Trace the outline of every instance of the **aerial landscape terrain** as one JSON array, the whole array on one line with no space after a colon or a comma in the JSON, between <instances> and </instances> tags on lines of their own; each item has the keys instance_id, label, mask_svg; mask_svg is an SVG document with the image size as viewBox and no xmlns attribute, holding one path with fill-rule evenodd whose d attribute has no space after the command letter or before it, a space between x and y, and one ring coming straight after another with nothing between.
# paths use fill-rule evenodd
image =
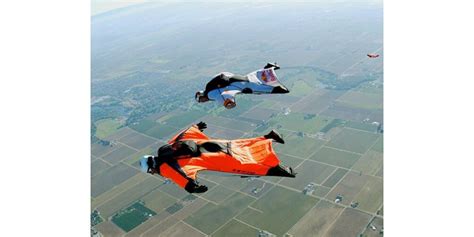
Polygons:
<instances>
[{"instance_id":1,"label":"aerial landscape terrain","mask_svg":"<svg viewBox=\"0 0 474 237\"><path fill-rule=\"evenodd\" d=\"M381 1L329 1L317 3L142 3L95 14L91 19L91 231L94 236L334 236L383 236L383 6ZM293 179L278 177L242 177L206 173L198 174L198 181L210 188L204 194L190 194L168 180L140 172L138 160L145 154L156 154L157 149L176 133L200 121L206 122L208 127L204 132L210 137L232 139L260 136L274 129L281 133L286 143L273 145L283 165L291 166L299 174ZM282 95L239 95L236 99L237 107L230 110L214 103L197 104L194 98L195 92L202 89L215 74L225 71L243 75L263 67L268 62L277 62L282 68L276 72L281 82L290 89L290 93ZM367 57L368 53L379 54L378 58Z\"/></svg>"}]
</instances>

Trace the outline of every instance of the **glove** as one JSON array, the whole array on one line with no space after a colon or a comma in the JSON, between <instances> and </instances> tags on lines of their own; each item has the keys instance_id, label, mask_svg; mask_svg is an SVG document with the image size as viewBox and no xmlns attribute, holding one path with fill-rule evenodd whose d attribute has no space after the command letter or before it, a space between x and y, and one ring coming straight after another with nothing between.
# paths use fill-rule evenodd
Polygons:
<instances>
[{"instance_id":1,"label":"glove","mask_svg":"<svg viewBox=\"0 0 474 237\"><path fill-rule=\"evenodd\" d=\"M195 187L194 192L197 193L203 193L207 191L208 190L207 186L203 185L199 185Z\"/></svg>"},{"instance_id":2,"label":"glove","mask_svg":"<svg viewBox=\"0 0 474 237\"><path fill-rule=\"evenodd\" d=\"M207 128L207 124L201 121L201 122L198 123L197 126L200 131L202 131Z\"/></svg>"},{"instance_id":3,"label":"glove","mask_svg":"<svg viewBox=\"0 0 474 237\"><path fill-rule=\"evenodd\" d=\"M202 185L198 185L194 182L187 182L189 183L185 186L185 190L190 193L202 193L207 191L208 190L207 186Z\"/></svg>"}]
</instances>

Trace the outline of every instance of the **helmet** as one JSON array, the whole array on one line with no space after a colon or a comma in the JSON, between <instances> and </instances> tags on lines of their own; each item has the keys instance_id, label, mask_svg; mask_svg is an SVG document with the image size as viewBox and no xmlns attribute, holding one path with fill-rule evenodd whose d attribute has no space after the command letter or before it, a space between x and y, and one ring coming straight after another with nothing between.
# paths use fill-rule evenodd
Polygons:
<instances>
[{"instance_id":1,"label":"helmet","mask_svg":"<svg viewBox=\"0 0 474 237\"><path fill-rule=\"evenodd\" d=\"M195 96L195 100L198 102L200 102L200 97L204 95L204 91L199 91L197 92L196 92Z\"/></svg>"},{"instance_id":2,"label":"helmet","mask_svg":"<svg viewBox=\"0 0 474 237\"><path fill-rule=\"evenodd\" d=\"M148 173L149 167L149 161L148 163L149 158L153 158L154 157L150 155L146 155L142 157L139 162L140 163L141 171L145 173ZM154 164L154 159L152 159L151 160Z\"/></svg>"}]
</instances>

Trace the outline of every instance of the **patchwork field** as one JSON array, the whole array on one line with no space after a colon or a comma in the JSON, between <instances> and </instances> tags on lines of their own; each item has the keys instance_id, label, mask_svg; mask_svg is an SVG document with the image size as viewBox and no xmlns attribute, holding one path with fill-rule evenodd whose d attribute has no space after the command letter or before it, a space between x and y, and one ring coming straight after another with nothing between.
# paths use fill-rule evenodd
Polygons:
<instances>
[{"instance_id":1,"label":"patchwork field","mask_svg":"<svg viewBox=\"0 0 474 237\"><path fill-rule=\"evenodd\" d=\"M364 153L372 146L379 136L378 134L370 133L362 131L350 129L345 128L327 143L326 146L339 149L362 154Z\"/></svg>"},{"instance_id":2,"label":"patchwork field","mask_svg":"<svg viewBox=\"0 0 474 237\"><path fill-rule=\"evenodd\" d=\"M151 3L92 16L92 114L93 132L103 145L91 143L91 208L103 221L94 227L104 236L138 237L173 236L332 236L383 236L383 135L378 125L383 129L383 13L381 4L349 3L278 3L227 4L206 3L199 7L178 3L156 5ZM296 178L231 176L227 174L203 172L198 175L198 182L209 187L207 193L191 195L167 179L140 172L138 160L145 154L152 154L172 136L191 124L205 121L209 126L204 132L211 138L235 139L261 136L274 129L282 134L286 144L272 143L282 165L291 166L297 173ZM229 110L214 102L196 103L193 97L216 72L225 71L244 74L264 65L268 61L277 61L282 67L277 73L282 83L290 89L290 94L241 95L236 96L237 107ZM249 29L265 29L257 34L239 34ZM379 53L382 57L369 60L366 55L370 52ZM309 183L315 189L303 193ZM216 33L231 37L214 37Z\"/></svg>"},{"instance_id":3,"label":"patchwork field","mask_svg":"<svg viewBox=\"0 0 474 237\"><path fill-rule=\"evenodd\" d=\"M101 194L105 192L115 186L121 183L138 173L138 171L126 165L122 164L118 164L95 176L91 178L91 193L92 197L96 197Z\"/></svg>"},{"instance_id":4,"label":"patchwork field","mask_svg":"<svg viewBox=\"0 0 474 237\"><path fill-rule=\"evenodd\" d=\"M237 219L247 223L251 223L255 226L263 230L265 230L276 235L281 236L287 232L311 207L315 205L318 199L313 197L294 192L281 187L276 186L263 196L244 210L241 214L236 217ZM290 203L298 203L298 205L287 205Z\"/></svg>"},{"instance_id":5,"label":"patchwork field","mask_svg":"<svg viewBox=\"0 0 474 237\"><path fill-rule=\"evenodd\" d=\"M297 174L297 178L291 178L283 179L280 184L293 188L298 189L302 191L307 184L312 183L321 184L325 180L333 173L336 168L324 164L308 161L304 161L296 170Z\"/></svg>"},{"instance_id":6,"label":"patchwork field","mask_svg":"<svg viewBox=\"0 0 474 237\"><path fill-rule=\"evenodd\" d=\"M341 150L330 148L332 147L322 147L321 149L317 151L314 155L310 157L310 159L328 164L340 167L349 169L350 168L358 161L361 156L357 154Z\"/></svg>"},{"instance_id":7,"label":"patchwork field","mask_svg":"<svg viewBox=\"0 0 474 237\"><path fill-rule=\"evenodd\" d=\"M228 221L243 209L251 203L254 199L236 192L235 194L219 205L209 203L205 206L184 220L187 223L191 225L197 229L207 234L211 234Z\"/></svg>"},{"instance_id":8,"label":"patchwork field","mask_svg":"<svg viewBox=\"0 0 474 237\"><path fill-rule=\"evenodd\" d=\"M326 143L326 141L319 139L309 137L305 136L300 136L294 133L290 133L286 132L287 133L280 132L283 137L285 144L275 144L274 147L275 151L302 158L306 158L310 155L317 151L322 145Z\"/></svg>"},{"instance_id":9,"label":"patchwork field","mask_svg":"<svg viewBox=\"0 0 474 237\"><path fill-rule=\"evenodd\" d=\"M303 218L288 232L294 236L324 236L327 230L331 227L332 223L336 220L344 209L344 208L329 202L322 200L303 217Z\"/></svg>"},{"instance_id":10,"label":"patchwork field","mask_svg":"<svg viewBox=\"0 0 474 237\"><path fill-rule=\"evenodd\" d=\"M333 224L326 234L326 236L343 237L352 236L356 236L363 231L365 227L370 219L370 215L361 212L355 209L346 208L341 214L339 218Z\"/></svg>"}]
</instances>

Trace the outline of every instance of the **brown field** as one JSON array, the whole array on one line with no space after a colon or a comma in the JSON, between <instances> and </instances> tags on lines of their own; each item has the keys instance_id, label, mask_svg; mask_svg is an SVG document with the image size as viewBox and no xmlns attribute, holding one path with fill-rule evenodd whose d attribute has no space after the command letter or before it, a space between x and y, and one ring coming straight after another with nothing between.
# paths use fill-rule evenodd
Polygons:
<instances>
[{"instance_id":1,"label":"brown field","mask_svg":"<svg viewBox=\"0 0 474 237\"><path fill-rule=\"evenodd\" d=\"M91 196L94 198L107 191L113 187L123 182L139 172L135 169L129 166L122 164L118 164L106 170L91 178Z\"/></svg>"},{"instance_id":2,"label":"brown field","mask_svg":"<svg viewBox=\"0 0 474 237\"><path fill-rule=\"evenodd\" d=\"M194 228L187 224L181 221L169 228L161 234L161 236L172 237L180 237L184 236L189 237L199 237L206 236L206 235L201 233Z\"/></svg>"},{"instance_id":3,"label":"brown field","mask_svg":"<svg viewBox=\"0 0 474 237\"><path fill-rule=\"evenodd\" d=\"M321 200L318 204L305 215L296 225L292 227L289 233L295 236L322 236L328 229L334 221L344 209L343 207L334 204L323 200Z\"/></svg>"},{"instance_id":4,"label":"brown field","mask_svg":"<svg viewBox=\"0 0 474 237\"><path fill-rule=\"evenodd\" d=\"M132 187L125 192L119 194L98 207L98 209L104 218L108 218L121 209L127 206L138 199L142 198L145 195L153 190L161 184L158 180L150 176L142 182Z\"/></svg>"},{"instance_id":5,"label":"brown field","mask_svg":"<svg viewBox=\"0 0 474 237\"><path fill-rule=\"evenodd\" d=\"M92 177L107 169L111 167L111 165L107 164L107 163L99 159L95 159L91 164L91 177Z\"/></svg>"},{"instance_id":6,"label":"brown field","mask_svg":"<svg viewBox=\"0 0 474 237\"><path fill-rule=\"evenodd\" d=\"M164 209L170 206L177 201L179 200L157 189L148 194L141 198L142 201L144 201L146 207L147 207L158 213L162 211Z\"/></svg>"},{"instance_id":7,"label":"brown field","mask_svg":"<svg viewBox=\"0 0 474 237\"><path fill-rule=\"evenodd\" d=\"M177 219L183 220L185 219L192 214L198 211L209 202L205 201L204 199L198 198L197 198L189 204L186 204L182 209L175 213L174 212L174 217L179 218Z\"/></svg>"},{"instance_id":8,"label":"brown field","mask_svg":"<svg viewBox=\"0 0 474 237\"><path fill-rule=\"evenodd\" d=\"M115 150L111 152L104 156L103 155L103 159L110 163L114 165L118 163L122 160L135 153L137 151L126 146L121 145L117 145L120 147Z\"/></svg>"},{"instance_id":9,"label":"brown field","mask_svg":"<svg viewBox=\"0 0 474 237\"><path fill-rule=\"evenodd\" d=\"M338 168L322 185L326 187L331 188L339 182L339 180L343 178L344 176L348 171L348 170L340 168Z\"/></svg>"},{"instance_id":10,"label":"brown field","mask_svg":"<svg viewBox=\"0 0 474 237\"><path fill-rule=\"evenodd\" d=\"M160 190L178 199L184 198L184 197L188 195L188 191L187 193L184 189L173 183L167 183L169 184L165 184L159 187L159 191Z\"/></svg>"},{"instance_id":11,"label":"brown field","mask_svg":"<svg viewBox=\"0 0 474 237\"><path fill-rule=\"evenodd\" d=\"M158 214L147 220L143 223L139 225L127 233L125 236L131 236L129 237L139 236L144 233L148 231L150 229L164 221L164 220L170 216L170 214L166 212L159 212Z\"/></svg>"},{"instance_id":12,"label":"brown field","mask_svg":"<svg viewBox=\"0 0 474 237\"><path fill-rule=\"evenodd\" d=\"M252 227L239 221L235 220L231 220L230 222L225 225L215 233L211 236L216 237L235 237L254 236L258 236L258 232L259 230Z\"/></svg>"},{"instance_id":13,"label":"brown field","mask_svg":"<svg viewBox=\"0 0 474 237\"><path fill-rule=\"evenodd\" d=\"M362 237L378 237L382 236L380 233L380 232L383 227L383 219L378 217L375 217L369 224L364 232L363 231ZM368 227L371 225L372 225L377 229L375 230Z\"/></svg>"},{"instance_id":14,"label":"brown field","mask_svg":"<svg viewBox=\"0 0 474 237\"><path fill-rule=\"evenodd\" d=\"M245 187L240 190L240 191L256 198L259 198L264 195L267 191L271 189L274 185L263 180L259 179L243 179L244 182L245 180L246 185Z\"/></svg>"},{"instance_id":15,"label":"brown field","mask_svg":"<svg viewBox=\"0 0 474 237\"><path fill-rule=\"evenodd\" d=\"M216 230L237 214L255 199L239 193L236 193L227 199L220 205L216 205L212 203L208 203L203 207L194 213L184 220L187 223L207 234L210 234Z\"/></svg>"},{"instance_id":16,"label":"brown field","mask_svg":"<svg viewBox=\"0 0 474 237\"><path fill-rule=\"evenodd\" d=\"M288 178L281 180L280 184L293 188L297 189L302 191L307 184L312 183L320 184L329 176L333 173L336 168L320 163L310 161L306 161L299 166L299 167L295 169L298 174L297 174L296 178Z\"/></svg>"},{"instance_id":17,"label":"brown field","mask_svg":"<svg viewBox=\"0 0 474 237\"><path fill-rule=\"evenodd\" d=\"M143 135L137 132L134 131L129 134L119 139L119 141L128 145L138 150L140 150L154 143L157 140Z\"/></svg>"},{"instance_id":18,"label":"brown field","mask_svg":"<svg viewBox=\"0 0 474 237\"><path fill-rule=\"evenodd\" d=\"M361 212L355 209L349 208L345 208L343 212L342 212L340 216L327 232L327 236L336 237L358 236L364 229L372 216Z\"/></svg>"},{"instance_id":19,"label":"brown field","mask_svg":"<svg viewBox=\"0 0 474 237\"><path fill-rule=\"evenodd\" d=\"M106 221L101 223L96 226L98 231L105 237L114 237L121 236L126 233L118 227L116 225L109 221Z\"/></svg>"},{"instance_id":20,"label":"brown field","mask_svg":"<svg viewBox=\"0 0 474 237\"><path fill-rule=\"evenodd\" d=\"M327 187L321 186L317 186L314 192L313 193L314 196L319 197L324 197L329 193L331 189Z\"/></svg>"},{"instance_id":21,"label":"brown field","mask_svg":"<svg viewBox=\"0 0 474 237\"><path fill-rule=\"evenodd\" d=\"M95 198L92 202L92 209L94 209L98 206L122 192L123 192L141 182L147 178L148 178L148 175L141 173L139 173L134 176L128 179L122 183L116 186L104 193Z\"/></svg>"},{"instance_id":22,"label":"brown field","mask_svg":"<svg viewBox=\"0 0 474 237\"><path fill-rule=\"evenodd\" d=\"M364 210L368 212L375 213L379 209L383 202L383 182L381 178L370 176L364 175L360 175L356 172L351 171L347 174L339 184L328 194L327 199L334 200L338 194L343 196L342 204L349 205L353 201L359 203L358 209Z\"/></svg>"},{"instance_id":23,"label":"brown field","mask_svg":"<svg viewBox=\"0 0 474 237\"><path fill-rule=\"evenodd\" d=\"M352 170L362 172L363 174L372 175L376 175L376 174L382 167L383 158L383 154L375 151L370 150L365 154L356 162L352 168Z\"/></svg>"},{"instance_id":24,"label":"brown field","mask_svg":"<svg viewBox=\"0 0 474 237\"><path fill-rule=\"evenodd\" d=\"M328 195L327 198L331 200L335 200L336 196L339 194L343 196L342 204L349 205L351 202L357 195L368 181L371 176L364 175L360 175L356 172L350 171L336 186ZM356 200L360 202L362 200Z\"/></svg>"},{"instance_id":25,"label":"brown field","mask_svg":"<svg viewBox=\"0 0 474 237\"><path fill-rule=\"evenodd\" d=\"M379 209L383 202L383 180L378 178L373 177L369 177L367 183L363 186L361 190L355 198L354 196L354 200L360 203L358 208L366 211L371 213L375 213Z\"/></svg>"},{"instance_id":26,"label":"brown field","mask_svg":"<svg viewBox=\"0 0 474 237\"><path fill-rule=\"evenodd\" d=\"M167 236L161 235L159 235L175 224L180 221L180 220L172 216L169 216L169 217L162 221L158 224L147 230L142 236L145 237L152 237L161 236L165 237Z\"/></svg>"}]
</instances>

